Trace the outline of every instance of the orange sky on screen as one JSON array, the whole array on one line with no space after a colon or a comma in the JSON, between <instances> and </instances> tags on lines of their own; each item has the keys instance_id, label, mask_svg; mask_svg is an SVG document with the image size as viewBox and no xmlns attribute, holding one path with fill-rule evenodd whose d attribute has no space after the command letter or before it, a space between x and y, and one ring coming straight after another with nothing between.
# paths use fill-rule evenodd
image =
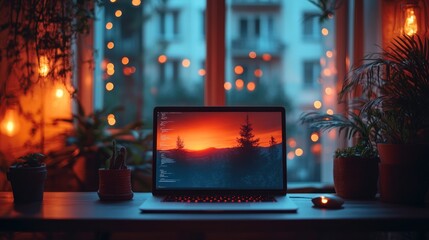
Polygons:
<instances>
[{"instance_id":1,"label":"orange sky on screen","mask_svg":"<svg viewBox=\"0 0 429 240\"><path fill-rule=\"evenodd\" d=\"M260 139L259 146L264 147L269 146L269 141L272 135L277 143L281 143L282 139L281 130L281 113L232 113L225 113L221 116L216 113L205 112L207 113L198 113L198 118L192 117L186 114L176 113L170 113L164 121L163 129L158 128L158 150L162 150L175 149L178 135L183 141L186 150L200 150L210 148L227 148L236 147L241 125L245 124L246 115L249 114L249 122L252 124L254 137Z\"/></svg>"}]
</instances>

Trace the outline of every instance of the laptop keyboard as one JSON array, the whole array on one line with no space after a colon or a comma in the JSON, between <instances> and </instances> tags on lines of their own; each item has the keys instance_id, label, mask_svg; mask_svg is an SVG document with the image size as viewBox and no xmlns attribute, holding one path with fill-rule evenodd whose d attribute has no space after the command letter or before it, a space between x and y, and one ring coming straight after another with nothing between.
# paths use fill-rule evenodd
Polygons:
<instances>
[{"instance_id":1,"label":"laptop keyboard","mask_svg":"<svg viewBox=\"0 0 429 240\"><path fill-rule=\"evenodd\" d=\"M262 202L276 202L275 198L272 196L259 195L257 196L167 196L162 200L165 202L174 202L195 203L239 203Z\"/></svg>"}]
</instances>

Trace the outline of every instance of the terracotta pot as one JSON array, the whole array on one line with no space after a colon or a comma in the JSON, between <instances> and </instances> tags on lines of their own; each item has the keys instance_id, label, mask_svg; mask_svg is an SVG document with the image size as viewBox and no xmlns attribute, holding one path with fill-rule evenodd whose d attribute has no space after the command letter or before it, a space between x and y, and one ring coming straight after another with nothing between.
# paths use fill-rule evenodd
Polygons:
<instances>
[{"instance_id":1,"label":"terracotta pot","mask_svg":"<svg viewBox=\"0 0 429 240\"><path fill-rule=\"evenodd\" d=\"M99 184L98 195L101 200L129 200L133 198L133 194L131 184L131 169L99 169Z\"/></svg>"},{"instance_id":2,"label":"terracotta pot","mask_svg":"<svg viewBox=\"0 0 429 240\"><path fill-rule=\"evenodd\" d=\"M341 197L349 199L374 199L377 193L378 177L378 167L379 161L376 157L371 159L354 157L346 158L341 157L334 159L334 184L336 193Z\"/></svg>"},{"instance_id":3,"label":"terracotta pot","mask_svg":"<svg viewBox=\"0 0 429 240\"><path fill-rule=\"evenodd\" d=\"M396 203L412 205L423 205L425 202L425 198L429 185L429 166L426 152L429 148L429 145L416 145L394 144L377 144L381 162L380 167L380 197L381 201L391 203Z\"/></svg>"},{"instance_id":4,"label":"terracotta pot","mask_svg":"<svg viewBox=\"0 0 429 240\"><path fill-rule=\"evenodd\" d=\"M45 165L38 167L19 167L11 166L7 174L7 178L11 183L14 199L14 203L22 203L41 202L43 201L43 197L45 182L47 175L47 170Z\"/></svg>"}]
</instances>

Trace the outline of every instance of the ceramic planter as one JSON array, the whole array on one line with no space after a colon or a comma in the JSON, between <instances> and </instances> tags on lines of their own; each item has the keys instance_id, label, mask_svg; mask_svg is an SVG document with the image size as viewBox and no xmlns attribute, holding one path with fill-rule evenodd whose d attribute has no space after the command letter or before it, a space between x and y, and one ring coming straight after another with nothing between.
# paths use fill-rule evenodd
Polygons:
<instances>
[{"instance_id":1,"label":"ceramic planter","mask_svg":"<svg viewBox=\"0 0 429 240\"><path fill-rule=\"evenodd\" d=\"M131 169L99 169L99 184L98 195L101 200L113 201L118 200L129 200L133 198L133 194L131 184Z\"/></svg>"},{"instance_id":2,"label":"ceramic planter","mask_svg":"<svg viewBox=\"0 0 429 240\"><path fill-rule=\"evenodd\" d=\"M379 163L378 158L365 158L351 157L347 158L342 157L334 159L334 184L337 195L349 199L374 199L378 189L378 165Z\"/></svg>"},{"instance_id":3,"label":"ceramic planter","mask_svg":"<svg viewBox=\"0 0 429 240\"><path fill-rule=\"evenodd\" d=\"M46 165L42 164L44 165L37 167L21 167L11 166L7 174L7 178L11 183L14 199L14 203L22 203L43 202L43 195L44 191L45 181L47 177L47 172Z\"/></svg>"},{"instance_id":4,"label":"ceramic planter","mask_svg":"<svg viewBox=\"0 0 429 240\"><path fill-rule=\"evenodd\" d=\"M426 153L429 148L429 145L387 144L377 144L381 162L380 167L380 197L381 201L391 203L396 203L412 205L423 205L425 202L425 197L428 190L429 182L429 160Z\"/></svg>"}]
</instances>

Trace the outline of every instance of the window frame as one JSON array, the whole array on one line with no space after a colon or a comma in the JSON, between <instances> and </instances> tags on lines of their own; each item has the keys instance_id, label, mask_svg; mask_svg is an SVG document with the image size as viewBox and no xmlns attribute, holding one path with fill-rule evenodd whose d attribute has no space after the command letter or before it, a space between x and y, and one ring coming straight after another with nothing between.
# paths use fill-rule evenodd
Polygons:
<instances>
[{"instance_id":1,"label":"window frame","mask_svg":"<svg viewBox=\"0 0 429 240\"><path fill-rule=\"evenodd\" d=\"M224 89L225 75L225 63L226 5L225 1L213 0L206 0L205 20L206 46L206 71L204 91L204 105L209 106L224 106L226 103L226 93ZM345 76L350 66L350 55L355 59L361 54L352 54L360 51L362 47L359 43L366 42L379 38L381 36L374 36L369 40L360 33L365 32L359 28L355 28L358 20L353 17L362 15L364 11L362 5L359 1L350 3L346 2L338 9L336 9L335 37L336 45L335 43L337 76ZM96 64L94 69L88 70L78 66L74 80L79 88L79 96L84 107L88 111L99 109L103 108L103 99L96 96L102 96L103 87L102 72L101 67ZM103 59L102 48L99 38L103 38L102 29L103 18L94 19L92 26L93 34L79 38L76 44L76 48L81 58L88 55L89 46L92 46L97 54L94 55L94 60L99 62ZM332 161L328 162L324 162L321 167L321 182L332 182ZM339 147L347 146L347 142L344 136L340 136L337 141ZM336 112L344 112L345 108L345 104L338 104ZM371 3L378 6L374 11L381 13L381 8L379 7L381 0ZM95 6L97 14L102 15L103 7ZM340 89L343 79L344 78L337 78L337 89ZM373 24L365 24L364 28L374 28ZM377 28L377 32L381 35L381 31ZM354 5L360 6L354 9ZM354 45L357 41L358 45Z\"/></svg>"}]
</instances>

